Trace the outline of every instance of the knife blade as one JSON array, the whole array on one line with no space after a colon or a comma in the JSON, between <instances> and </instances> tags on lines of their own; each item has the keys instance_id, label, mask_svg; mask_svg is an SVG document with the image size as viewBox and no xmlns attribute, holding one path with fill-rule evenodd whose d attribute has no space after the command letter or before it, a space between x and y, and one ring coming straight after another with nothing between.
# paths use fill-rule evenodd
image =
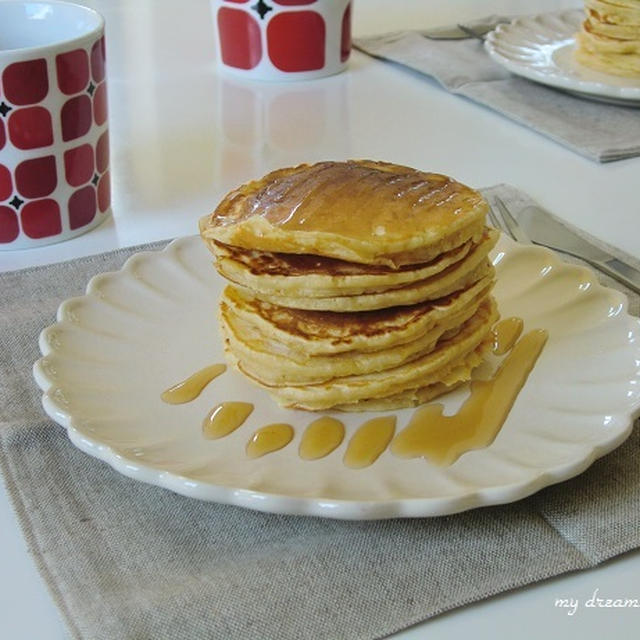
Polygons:
<instances>
[{"instance_id":1,"label":"knife blade","mask_svg":"<svg viewBox=\"0 0 640 640\"><path fill-rule=\"evenodd\" d=\"M428 39L437 40L456 40L474 38L481 38L494 29L500 24L511 21L508 17L491 15L484 19L470 22L466 24L460 24L431 28L419 31L419 33Z\"/></svg>"},{"instance_id":2,"label":"knife blade","mask_svg":"<svg viewBox=\"0 0 640 640\"><path fill-rule=\"evenodd\" d=\"M458 40L471 38L471 36L465 32L456 25L451 26L437 27L419 31L419 33L427 39L436 40Z\"/></svg>"},{"instance_id":3,"label":"knife blade","mask_svg":"<svg viewBox=\"0 0 640 640\"><path fill-rule=\"evenodd\" d=\"M534 244L539 244L581 259L640 294L640 271L593 244L581 236L575 233L540 207L534 205L530 205L521 210L517 216L518 221Z\"/></svg>"}]
</instances>

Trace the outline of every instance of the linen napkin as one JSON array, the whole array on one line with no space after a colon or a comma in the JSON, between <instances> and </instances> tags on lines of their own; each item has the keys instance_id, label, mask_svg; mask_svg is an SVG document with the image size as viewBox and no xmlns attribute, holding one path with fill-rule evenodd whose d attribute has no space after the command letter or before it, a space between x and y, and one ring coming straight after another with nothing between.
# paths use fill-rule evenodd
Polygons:
<instances>
[{"instance_id":1,"label":"linen napkin","mask_svg":"<svg viewBox=\"0 0 640 640\"><path fill-rule=\"evenodd\" d=\"M490 108L544 135L578 153L599 162L610 162L640 155L640 109L603 103L578 97L512 74L490 59L479 39L447 40L431 40L414 31L405 31L354 39L354 46L367 54L403 65L437 80L443 88Z\"/></svg>"},{"instance_id":2,"label":"linen napkin","mask_svg":"<svg viewBox=\"0 0 640 640\"><path fill-rule=\"evenodd\" d=\"M640 429L636 428L624 444L577 477L512 504L478 509L446 517L373 521L347 521L267 514L188 498L122 476L107 465L77 450L68 440L63 429L45 417L30 369L38 356L38 332L53 322L60 301L82 293L91 275L119 268L127 257L141 249L161 248L156 244L0 275L0 469L33 557L74 638L97 640L186 639L229 640L364 640L380 638L451 609L569 571L590 567L640 545L640 474ZM486 192L499 195L508 203L527 196L502 185Z\"/></svg>"}]
</instances>

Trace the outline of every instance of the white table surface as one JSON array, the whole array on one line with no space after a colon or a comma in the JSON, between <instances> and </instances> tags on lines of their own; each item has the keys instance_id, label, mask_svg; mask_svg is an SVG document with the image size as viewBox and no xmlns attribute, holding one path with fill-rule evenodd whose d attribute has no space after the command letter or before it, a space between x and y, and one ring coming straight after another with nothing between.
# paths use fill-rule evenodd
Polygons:
<instances>
[{"instance_id":1,"label":"white table surface","mask_svg":"<svg viewBox=\"0 0 640 640\"><path fill-rule=\"evenodd\" d=\"M60 261L116 248L196 233L197 218L211 210L224 193L241 182L278 167L322 159L371 158L391 161L448 174L476 188L506 182L521 188L559 216L637 257L640 253L640 158L602 165L586 159L541 136L463 98L448 94L432 81L354 52L347 73L308 83L244 85L217 75L208 1L98 0L83 3L100 11L106 17L113 198L113 216L98 228L69 242L29 251L0 251L0 271ZM633 552L590 570L553 579L448 613L397 635L398 640L473 638L477 640L500 638L640 638L640 608L611 609L584 606L596 589L601 598L640 598L640 553ZM64 640L69 636L30 557L3 486L0 493L0 638L11 640ZM581 6L574 0L499 0L355 0L353 26L355 36L393 30L449 24L493 13L514 14ZM575 613L555 606L557 598L575 598L580 603Z\"/></svg>"}]
</instances>

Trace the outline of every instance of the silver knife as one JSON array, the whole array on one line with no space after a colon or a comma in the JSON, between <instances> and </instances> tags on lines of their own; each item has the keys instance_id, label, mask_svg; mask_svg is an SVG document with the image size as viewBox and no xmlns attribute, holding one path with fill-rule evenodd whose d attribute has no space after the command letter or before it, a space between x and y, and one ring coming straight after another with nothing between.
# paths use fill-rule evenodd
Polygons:
<instances>
[{"instance_id":1,"label":"silver knife","mask_svg":"<svg viewBox=\"0 0 640 640\"><path fill-rule=\"evenodd\" d=\"M510 18L492 15L481 21L474 21L467 24L459 24L442 27L438 27L422 30L418 33L429 39L438 40L456 40L474 38L482 39L488 33L494 29L500 24L510 22Z\"/></svg>"},{"instance_id":2,"label":"silver knife","mask_svg":"<svg viewBox=\"0 0 640 640\"><path fill-rule=\"evenodd\" d=\"M419 33L427 39L438 40L458 40L471 38L471 36L456 25L451 26L430 28L431 29L421 30Z\"/></svg>"},{"instance_id":3,"label":"silver knife","mask_svg":"<svg viewBox=\"0 0 640 640\"><path fill-rule=\"evenodd\" d=\"M640 271L593 244L584 238L578 235L553 217L540 207L531 205L519 211L517 217L518 221L533 243L542 245L581 259L640 294Z\"/></svg>"}]
</instances>

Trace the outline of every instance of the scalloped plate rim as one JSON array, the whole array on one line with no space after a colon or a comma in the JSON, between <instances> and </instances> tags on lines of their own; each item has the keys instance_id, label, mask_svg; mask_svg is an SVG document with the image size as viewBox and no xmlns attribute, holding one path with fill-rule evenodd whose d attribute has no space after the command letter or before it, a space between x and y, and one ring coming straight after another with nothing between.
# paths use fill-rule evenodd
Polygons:
<instances>
[{"instance_id":1,"label":"scalloped plate rim","mask_svg":"<svg viewBox=\"0 0 640 640\"><path fill-rule=\"evenodd\" d=\"M183 496L211 502L236 506L273 514L315 516L347 520L368 520L398 518L434 517L450 515L477 508L508 504L530 496L545 488L574 478L584 472L597 460L619 447L630 436L633 426L633 418L626 428L608 441L593 447L587 456L545 471L521 483L477 489L465 495L454 498L444 496L437 498L403 498L379 500L352 500L332 498L310 498L278 494L250 489L208 484L173 473L138 464L118 453L109 445L95 444L71 425L67 429L70 441L80 450L104 462L126 477L172 491Z\"/></svg>"},{"instance_id":2,"label":"scalloped plate rim","mask_svg":"<svg viewBox=\"0 0 640 640\"><path fill-rule=\"evenodd\" d=\"M252 489L209 483L141 463L118 452L115 448L90 438L75 426L75 418L58 403L52 395L59 389L42 368L49 351L46 335L60 324L59 320L41 331L39 341L42 356L33 365L34 379L43 393L42 404L46 415L66 429L71 442L82 451L106 463L121 474L139 481L173 491L179 495L277 514L315 516L352 520L381 519L400 517L432 517L452 514L476 508L510 503L531 495L546 487L571 479L582 473L598 459L620 446L631 434L635 420L640 414L640 401L630 411L613 414L618 422L625 423L608 438L593 444L586 454L559 465L542 470L531 468L531 475L521 482L498 486L478 487L464 495L431 497L404 497L380 500L331 498L295 496ZM557 254L544 247L516 243L502 234L501 240L511 251L523 249L545 255L553 266L582 271L590 275L590 280L596 288L605 289L621 306L621 312L635 323L636 319L628 314L628 299L622 292L602 286L591 268L563 262ZM186 236L172 241L159 251L142 251L130 256L119 270L97 274L88 281L85 296L76 296L63 301L58 307L57 318L61 318L65 307L77 300L92 295L97 279L126 273L136 261L145 256L171 255L178 247L195 240L198 236Z\"/></svg>"}]
</instances>

